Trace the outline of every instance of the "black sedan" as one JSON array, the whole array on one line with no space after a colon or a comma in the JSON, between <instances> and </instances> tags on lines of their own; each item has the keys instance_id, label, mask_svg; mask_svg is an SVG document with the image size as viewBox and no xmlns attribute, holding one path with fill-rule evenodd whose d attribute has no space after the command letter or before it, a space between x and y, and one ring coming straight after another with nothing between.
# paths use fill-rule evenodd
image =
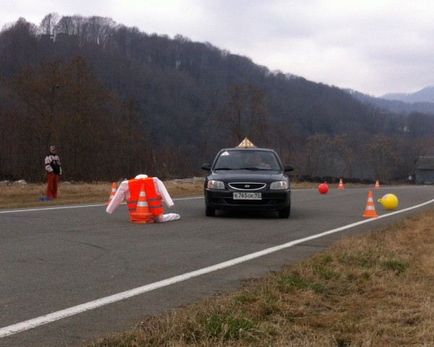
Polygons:
<instances>
[{"instance_id":1,"label":"black sedan","mask_svg":"<svg viewBox=\"0 0 434 347\"><path fill-rule=\"evenodd\" d=\"M206 216L214 216L216 210L278 211L279 218L288 218L290 214L291 203L289 178L284 173L293 170L291 166L284 166L276 152L270 149L258 148L239 148L221 149L212 164L204 164L201 168L210 172L206 178L204 187L206 210Z\"/></svg>"}]
</instances>

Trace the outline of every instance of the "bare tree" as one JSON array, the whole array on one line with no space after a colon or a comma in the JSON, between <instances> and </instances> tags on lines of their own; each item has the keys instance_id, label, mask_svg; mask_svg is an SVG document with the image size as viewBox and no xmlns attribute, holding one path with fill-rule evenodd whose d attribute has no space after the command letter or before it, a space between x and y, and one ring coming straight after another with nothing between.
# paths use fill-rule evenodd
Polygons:
<instances>
[{"instance_id":1,"label":"bare tree","mask_svg":"<svg viewBox=\"0 0 434 347\"><path fill-rule=\"evenodd\" d=\"M54 35L54 30L56 26L60 19L60 16L56 13L50 13L44 17L39 26L39 32L44 35L51 37L55 36Z\"/></svg>"},{"instance_id":2,"label":"bare tree","mask_svg":"<svg viewBox=\"0 0 434 347\"><path fill-rule=\"evenodd\" d=\"M245 85L234 85L229 88L228 95L228 101L222 112L218 116L218 120L219 126L228 132L233 142L241 141L245 136L262 143L267 143L267 132L268 128L267 123L267 108L265 100L265 92L249 84Z\"/></svg>"}]
</instances>

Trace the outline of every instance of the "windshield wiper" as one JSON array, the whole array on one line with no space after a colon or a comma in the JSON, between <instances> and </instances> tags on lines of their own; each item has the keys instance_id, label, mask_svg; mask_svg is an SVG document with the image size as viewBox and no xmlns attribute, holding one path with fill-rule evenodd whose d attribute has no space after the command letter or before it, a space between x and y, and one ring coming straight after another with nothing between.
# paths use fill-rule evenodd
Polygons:
<instances>
[{"instance_id":1,"label":"windshield wiper","mask_svg":"<svg viewBox=\"0 0 434 347\"><path fill-rule=\"evenodd\" d=\"M216 168L213 170L242 170L259 171L276 171L275 169L269 168L264 168L250 167L232 168L227 167L224 167L220 168Z\"/></svg>"},{"instance_id":2,"label":"windshield wiper","mask_svg":"<svg viewBox=\"0 0 434 347\"><path fill-rule=\"evenodd\" d=\"M239 168L236 170L246 170L257 171L261 170L265 171L263 170L268 171L273 169L265 168L249 167L242 167L244 168Z\"/></svg>"}]
</instances>

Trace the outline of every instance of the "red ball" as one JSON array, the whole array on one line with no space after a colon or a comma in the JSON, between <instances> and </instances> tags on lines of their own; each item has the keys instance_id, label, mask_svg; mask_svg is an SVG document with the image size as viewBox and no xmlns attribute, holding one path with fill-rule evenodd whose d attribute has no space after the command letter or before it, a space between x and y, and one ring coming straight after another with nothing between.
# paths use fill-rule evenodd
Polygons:
<instances>
[{"instance_id":1,"label":"red ball","mask_svg":"<svg viewBox=\"0 0 434 347\"><path fill-rule=\"evenodd\" d=\"M329 190L329 187L327 183L323 183L318 186L318 190L320 194L327 194Z\"/></svg>"}]
</instances>

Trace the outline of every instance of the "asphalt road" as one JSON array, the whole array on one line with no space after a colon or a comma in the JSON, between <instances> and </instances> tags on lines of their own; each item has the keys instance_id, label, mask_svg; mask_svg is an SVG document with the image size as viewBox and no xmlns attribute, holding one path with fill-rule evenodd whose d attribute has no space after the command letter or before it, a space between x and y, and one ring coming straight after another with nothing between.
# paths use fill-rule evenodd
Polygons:
<instances>
[{"instance_id":1,"label":"asphalt road","mask_svg":"<svg viewBox=\"0 0 434 347\"><path fill-rule=\"evenodd\" d=\"M204 201L200 198L177 200L174 210L182 215L181 221L164 224L137 225L129 223L126 207L122 207L112 215L107 215L103 206L8 212L0 209L0 333L7 327L55 312L206 267L278 245L360 221L366 203L367 188L334 190L322 197L314 190L295 190L292 194L293 204L292 217L288 220L279 219L273 214L226 214L213 218L204 216ZM296 262L323 249L341 237L389 224L409 214L434 206L431 204L421 208L365 224L288 248L233 266L97 308L8 336L0 338L0 346L79 346L96 338L132 327L145 316L197 301L202 298L223 291L239 287L243 279L260 276L285 264ZM376 191L376 198L390 192L399 195L401 209L434 199L434 186L384 187ZM376 204L379 214L386 214Z\"/></svg>"}]
</instances>

